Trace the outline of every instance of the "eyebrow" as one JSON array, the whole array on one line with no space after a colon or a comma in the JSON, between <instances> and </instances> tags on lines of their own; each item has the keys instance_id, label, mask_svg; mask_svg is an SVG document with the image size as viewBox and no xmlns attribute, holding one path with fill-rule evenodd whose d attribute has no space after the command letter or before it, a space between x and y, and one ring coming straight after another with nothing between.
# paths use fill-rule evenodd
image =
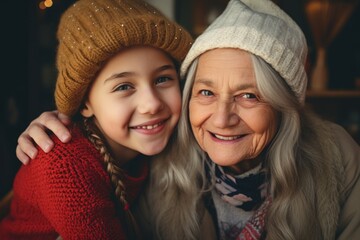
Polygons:
<instances>
[{"instance_id":1,"label":"eyebrow","mask_svg":"<svg viewBox=\"0 0 360 240\"><path fill-rule=\"evenodd\" d=\"M194 85L197 84L203 84L207 86L213 87L214 85L214 81L209 80L205 79L197 79L194 81ZM247 84L240 84L236 86L236 90L252 89L256 88L256 86L255 85L246 83Z\"/></svg>"},{"instance_id":2,"label":"eyebrow","mask_svg":"<svg viewBox=\"0 0 360 240\"><path fill-rule=\"evenodd\" d=\"M120 73L116 73L110 76L109 78L105 79L104 84L109 81L120 78L127 77L135 74L132 72L122 72Z\"/></svg>"},{"instance_id":3,"label":"eyebrow","mask_svg":"<svg viewBox=\"0 0 360 240\"><path fill-rule=\"evenodd\" d=\"M104 83L115 79L127 77L135 75L135 72L119 72L121 73L116 73L112 75L106 79L105 79ZM157 68L152 72L158 73L169 69L173 69L176 70L174 65L168 64L169 65L164 65Z\"/></svg>"}]
</instances>

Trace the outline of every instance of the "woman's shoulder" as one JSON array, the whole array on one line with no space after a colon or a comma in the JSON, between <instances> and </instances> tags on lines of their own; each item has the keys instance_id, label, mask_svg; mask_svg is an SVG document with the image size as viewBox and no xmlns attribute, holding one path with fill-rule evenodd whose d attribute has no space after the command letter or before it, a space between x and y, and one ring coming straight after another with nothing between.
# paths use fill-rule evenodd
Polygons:
<instances>
[{"instance_id":1,"label":"woman's shoulder","mask_svg":"<svg viewBox=\"0 0 360 240\"><path fill-rule=\"evenodd\" d=\"M340 195L342 199L341 206L341 211L338 222L337 235L336 239L359 239L360 233L359 227L360 221L360 208L358 202L360 195L360 146L343 127L333 123L329 124L336 143L340 151L343 169L343 186Z\"/></svg>"},{"instance_id":2,"label":"woman's shoulder","mask_svg":"<svg viewBox=\"0 0 360 240\"><path fill-rule=\"evenodd\" d=\"M357 158L357 161L360 161L360 146L348 132L347 130L346 130L341 126L337 124L330 122L328 124L330 129L329 129L332 135L342 154L343 155L350 156L354 156L352 157Z\"/></svg>"},{"instance_id":3,"label":"woman's shoulder","mask_svg":"<svg viewBox=\"0 0 360 240\"><path fill-rule=\"evenodd\" d=\"M344 184L344 192L346 196L349 191L350 192L353 187L356 183L356 182L360 181L360 146L345 129L341 126L337 124L333 123L329 123L329 127L332 134L335 142L339 150L341 160L344 172L345 181Z\"/></svg>"}]
</instances>

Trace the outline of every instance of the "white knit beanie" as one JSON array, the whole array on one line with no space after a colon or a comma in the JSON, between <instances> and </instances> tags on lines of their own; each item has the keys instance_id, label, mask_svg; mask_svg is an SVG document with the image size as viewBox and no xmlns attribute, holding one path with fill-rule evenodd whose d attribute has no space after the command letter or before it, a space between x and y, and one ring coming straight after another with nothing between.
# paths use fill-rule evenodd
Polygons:
<instances>
[{"instance_id":1,"label":"white knit beanie","mask_svg":"<svg viewBox=\"0 0 360 240\"><path fill-rule=\"evenodd\" d=\"M300 103L304 103L307 84L307 76L305 70L305 64L307 53L307 45L305 37L298 25L283 11L275 4L269 0L230 0L225 10L194 42L181 67L181 76L184 78L189 67L193 61L203 53L209 50L217 48L238 48L254 54L260 57L272 66L285 80L294 92L298 98Z\"/></svg>"}]
</instances>

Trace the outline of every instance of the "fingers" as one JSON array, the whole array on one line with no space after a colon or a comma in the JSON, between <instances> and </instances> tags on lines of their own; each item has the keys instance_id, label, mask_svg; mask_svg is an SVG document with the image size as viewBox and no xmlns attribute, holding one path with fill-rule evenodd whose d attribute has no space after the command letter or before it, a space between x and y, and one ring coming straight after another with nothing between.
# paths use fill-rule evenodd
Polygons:
<instances>
[{"instance_id":1,"label":"fingers","mask_svg":"<svg viewBox=\"0 0 360 240\"><path fill-rule=\"evenodd\" d=\"M30 150L30 146L31 144L33 148L37 145L45 152L49 152L52 148L54 144L50 137L46 126L37 122L32 122L23 134L21 134L18 140L18 144L23 148L22 146L26 147L26 149Z\"/></svg>"},{"instance_id":2,"label":"fingers","mask_svg":"<svg viewBox=\"0 0 360 240\"><path fill-rule=\"evenodd\" d=\"M65 125L67 126L70 125L71 121L70 117L64 114L60 113L58 113L58 117L61 122Z\"/></svg>"},{"instance_id":3,"label":"fingers","mask_svg":"<svg viewBox=\"0 0 360 240\"><path fill-rule=\"evenodd\" d=\"M23 164L27 165L32 157L33 156L37 154L37 149L35 152L32 150L28 150L27 149L28 153L25 152L26 150L26 147L24 147L25 150L22 150L19 145L17 145L16 150L16 155L17 157Z\"/></svg>"},{"instance_id":4,"label":"fingers","mask_svg":"<svg viewBox=\"0 0 360 240\"><path fill-rule=\"evenodd\" d=\"M37 145L45 152L49 152L53 148L54 144L49 135L49 131L54 133L63 143L68 142L71 138L70 131L65 127L71 123L70 118L63 114L59 114L56 110L51 112L46 112L42 113L39 117L33 120L25 131L19 136L18 140L18 144L16 148L16 154L20 161L26 164L31 160L35 158L38 152L36 145Z\"/></svg>"},{"instance_id":5,"label":"fingers","mask_svg":"<svg viewBox=\"0 0 360 240\"><path fill-rule=\"evenodd\" d=\"M62 142L66 143L71 139L71 135L69 129L68 131L67 127L71 122L69 117L56 111L50 112L45 112L41 114L39 118L34 120L28 129L33 131L28 133L34 140L42 148L40 144L44 143L44 148L46 143L52 142L48 135L45 131L45 129L49 130L55 134ZM33 123L34 125L34 129L29 129ZM43 142L39 143L37 139ZM46 135L45 137L44 132Z\"/></svg>"},{"instance_id":6,"label":"fingers","mask_svg":"<svg viewBox=\"0 0 360 240\"><path fill-rule=\"evenodd\" d=\"M40 146L44 152L46 152L50 151L53 146L53 142L52 141L46 133L44 129L40 128L37 124L33 123L31 123L29 127L19 136L18 140L18 144L16 148L16 155L20 161L26 164L31 160L29 159L34 159L36 156L38 152L36 145Z\"/></svg>"}]
</instances>

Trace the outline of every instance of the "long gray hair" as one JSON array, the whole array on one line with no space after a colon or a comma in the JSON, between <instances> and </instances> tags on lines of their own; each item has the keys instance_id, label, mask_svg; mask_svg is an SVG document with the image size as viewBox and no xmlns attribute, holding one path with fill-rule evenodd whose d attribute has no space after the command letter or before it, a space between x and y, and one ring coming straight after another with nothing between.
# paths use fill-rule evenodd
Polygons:
<instances>
[{"instance_id":1,"label":"long gray hair","mask_svg":"<svg viewBox=\"0 0 360 240\"><path fill-rule=\"evenodd\" d=\"M328 229L335 229L337 216L340 210L338 205L341 180L336 178L340 175L341 166L333 167L340 163L340 154L327 123L316 116L299 102L290 88L274 69L259 57L252 55L253 65L259 91L265 100L281 114L281 118L278 131L269 149L266 164L270 174L270 183L273 202L269 210L267 226L268 239L333 239L335 232L329 232ZM329 218L324 218L324 215L333 215ZM332 223L327 220L332 219Z\"/></svg>"},{"instance_id":2,"label":"long gray hair","mask_svg":"<svg viewBox=\"0 0 360 240\"><path fill-rule=\"evenodd\" d=\"M341 180L337 178L342 167L335 164L327 164L331 161L337 163L340 158L340 154L326 123L306 110L298 100L290 88L277 72L263 60L257 56L251 55L258 88L264 100L280 113L279 128L265 155L264 162L269 174L270 190L273 200L268 213L266 227L267 239L333 239L335 233L327 230L335 228L339 209L338 205ZM202 206L201 195L205 189L206 181L203 163L205 156L194 138L189 120L189 106L198 60L196 59L189 69L183 92L183 113L180 119L177 133L166 151L154 160L152 168L152 178L149 194L153 219L157 227L158 236L165 239L199 239L201 212ZM324 219L320 217L326 215L333 215Z\"/></svg>"}]
</instances>

